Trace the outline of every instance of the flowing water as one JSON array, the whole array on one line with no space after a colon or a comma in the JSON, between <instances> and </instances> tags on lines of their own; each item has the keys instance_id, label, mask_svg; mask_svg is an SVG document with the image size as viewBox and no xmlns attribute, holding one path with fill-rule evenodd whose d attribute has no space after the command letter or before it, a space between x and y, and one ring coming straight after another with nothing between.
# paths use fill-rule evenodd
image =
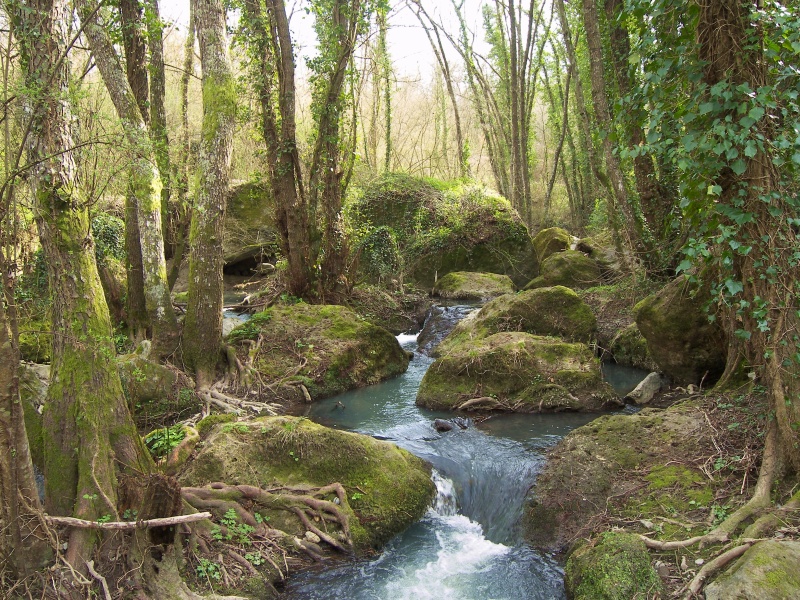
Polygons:
<instances>
[{"instance_id":1,"label":"flowing water","mask_svg":"<svg viewBox=\"0 0 800 600\"><path fill-rule=\"evenodd\" d=\"M543 463L545 451L572 429L590 421L595 415L578 414L520 415L499 415L475 426L438 433L432 425L435 418L451 419L453 414L428 411L414 405L418 386L432 359L418 352L404 375L379 385L354 391L312 405L309 417L323 425L354 431L390 441L431 462L438 492L435 504L422 519L392 541L377 559L348 562L298 575L287 587L286 596L293 599L468 600L563 599L563 572L556 561L524 544L519 524L525 497ZM444 316L454 322L470 311L470 307L451 307ZM417 350L416 336L398 336L398 340L409 350Z\"/></svg>"}]
</instances>

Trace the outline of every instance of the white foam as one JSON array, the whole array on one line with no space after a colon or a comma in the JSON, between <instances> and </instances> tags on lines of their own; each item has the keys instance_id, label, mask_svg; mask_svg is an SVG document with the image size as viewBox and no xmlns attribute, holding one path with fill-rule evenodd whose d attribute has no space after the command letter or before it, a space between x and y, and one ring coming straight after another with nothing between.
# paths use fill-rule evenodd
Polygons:
<instances>
[{"instance_id":1,"label":"white foam","mask_svg":"<svg viewBox=\"0 0 800 600\"><path fill-rule=\"evenodd\" d=\"M412 334L404 333L396 336L396 338L400 344L402 346L409 343L416 342L418 334Z\"/></svg>"},{"instance_id":2,"label":"white foam","mask_svg":"<svg viewBox=\"0 0 800 600\"><path fill-rule=\"evenodd\" d=\"M493 560L507 553L512 549L501 544L496 544L485 538L479 524L462 515L438 517L441 522L436 533L439 548L435 559L412 571L405 571L401 577L387 584L385 598L415 600L426 599L449 600L460 600L471 595L475 583L474 578L489 569Z\"/></svg>"}]
</instances>

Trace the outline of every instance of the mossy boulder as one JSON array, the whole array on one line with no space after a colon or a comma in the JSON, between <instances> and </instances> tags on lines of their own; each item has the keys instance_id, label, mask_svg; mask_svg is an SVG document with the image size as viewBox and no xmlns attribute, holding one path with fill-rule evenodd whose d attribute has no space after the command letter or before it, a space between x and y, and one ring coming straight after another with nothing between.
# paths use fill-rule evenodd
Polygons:
<instances>
[{"instance_id":1,"label":"mossy boulder","mask_svg":"<svg viewBox=\"0 0 800 600\"><path fill-rule=\"evenodd\" d=\"M616 363L651 371L655 371L659 370L658 366L652 357L646 340L639 330L636 324L632 324L618 332L611 342L608 349L613 358Z\"/></svg>"},{"instance_id":2,"label":"mossy boulder","mask_svg":"<svg viewBox=\"0 0 800 600\"><path fill-rule=\"evenodd\" d=\"M552 227L540 231L533 239L533 243L539 263L540 264L550 256L555 253L564 251L570 249L572 242L572 236L564 229L557 227Z\"/></svg>"},{"instance_id":3,"label":"mossy boulder","mask_svg":"<svg viewBox=\"0 0 800 600\"><path fill-rule=\"evenodd\" d=\"M264 382L302 383L314 399L321 399L338 393L376 383L405 372L408 367L409 357L389 331L368 322L346 307L335 305L312 305L302 303L276 306L256 314L229 334L228 341L236 345L244 360L248 360L251 346L246 340L260 340L257 351L252 358L253 366Z\"/></svg>"},{"instance_id":4,"label":"mossy boulder","mask_svg":"<svg viewBox=\"0 0 800 600\"><path fill-rule=\"evenodd\" d=\"M250 421L215 425L209 437L178 479L185 486L201 486L220 481L230 484L246 484L271 489L285 486L300 489L311 486L320 487L339 482L347 491L347 502L341 508L349 516L351 533L356 549L361 552L381 546L421 517L430 505L436 491L430 477L430 467L422 460L390 443L353 433L344 432L324 427L304 418L282 417L269 417ZM269 519L270 526L302 538L305 530L290 511L276 509L259 511Z\"/></svg>"},{"instance_id":5,"label":"mossy boulder","mask_svg":"<svg viewBox=\"0 0 800 600\"><path fill-rule=\"evenodd\" d=\"M421 383L416 402L420 406L432 409L485 409L527 412L595 411L620 402L609 386L603 381L598 362L587 345L518 332L503 332L463 343L454 347L430 366Z\"/></svg>"},{"instance_id":6,"label":"mossy boulder","mask_svg":"<svg viewBox=\"0 0 800 600\"><path fill-rule=\"evenodd\" d=\"M574 289L584 289L598 285L601 279L601 269L595 261L581 252L570 250L566 250L551 255L541 263L539 276L532 280L526 285L525 290L560 285Z\"/></svg>"},{"instance_id":7,"label":"mossy boulder","mask_svg":"<svg viewBox=\"0 0 800 600\"><path fill-rule=\"evenodd\" d=\"M484 300L513 293L515 289L512 280L506 275L457 271L449 273L437 281L433 288L433 295L444 299L461 300Z\"/></svg>"},{"instance_id":8,"label":"mossy boulder","mask_svg":"<svg viewBox=\"0 0 800 600\"><path fill-rule=\"evenodd\" d=\"M369 284L360 284L353 289L347 301L349 307L367 321L377 326L382 327L395 335L411 331L419 330L424 322L426 314L432 302L426 293L408 291L391 291L377 285Z\"/></svg>"},{"instance_id":9,"label":"mossy boulder","mask_svg":"<svg viewBox=\"0 0 800 600\"><path fill-rule=\"evenodd\" d=\"M651 598L664 591L662 582L652 565L649 553L639 536L627 533L613 533L609 532L601 535L598 539L578 547L570 556L565 567L565 586L569 597L575 600L628 600L636 598Z\"/></svg>"},{"instance_id":10,"label":"mossy boulder","mask_svg":"<svg viewBox=\"0 0 800 600\"><path fill-rule=\"evenodd\" d=\"M658 515L674 518L675 514L697 511L694 517L701 528L714 497L714 491L707 477L700 469L701 461L695 464L686 462L687 457L713 452L711 429L704 416L704 411L692 402L682 402L664 410L646 408L635 414L603 416L569 433L549 454L544 469L539 475L526 505L523 522L528 538L535 546L552 551L563 551L576 539L591 533L591 518L598 513L608 511L634 520L644 515L651 519ZM686 537L686 531L675 532L675 526L664 525L663 534Z\"/></svg>"},{"instance_id":11,"label":"mossy boulder","mask_svg":"<svg viewBox=\"0 0 800 600\"><path fill-rule=\"evenodd\" d=\"M156 362L152 362L140 354L135 353L118 357L117 366L120 377L130 403L135 407L150 403L159 403L171 394L171 390L178 380L176 372Z\"/></svg>"},{"instance_id":12,"label":"mossy boulder","mask_svg":"<svg viewBox=\"0 0 800 600\"><path fill-rule=\"evenodd\" d=\"M489 272L508 275L516 285L523 285L538 273L534 248L526 226L507 200L475 183L447 182L417 178L397 173L385 175L368 185L346 208L346 217L350 226L359 233L353 244L354 252L359 258L360 273L366 277L404 276L406 280L430 289L438 278L455 271Z\"/></svg>"},{"instance_id":13,"label":"mossy boulder","mask_svg":"<svg viewBox=\"0 0 800 600\"><path fill-rule=\"evenodd\" d=\"M225 272L231 274L250 275L261 261L273 258L278 249L278 240L275 222L275 206L268 182L255 181L242 184L232 188L227 200L223 240L223 249Z\"/></svg>"},{"instance_id":14,"label":"mossy boulder","mask_svg":"<svg viewBox=\"0 0 800 600\"><path fill-rule=\"evenodd\" d=\"M453 331L435 350L435 355L442 356L463 343L504 331L519 331L536 335L560 337L568 341L588 342L592 339L597 323L591 310L578 296L574 291L562 286L546 287L502 296L491 301L457 325Z\"/></svg>"},{"instance_id":15,"label":"mossy boulder","mask_svg":"<svg viewBox=\"0 0 800 600\"><path fill-rule=\"evenodd\" d=\"M634 315L637 327L646 340L652 357L662 372L678 384L698 383L704 379L706 385L715 383L724 370L726 361L726 346L724 333L716 322L710 322L703 308L702 300L693 296L686 280L680 276L661 290L638 303L634 308Z\"/></svg>"},{"instance_id":16,"label":"mossy boulder","mask_svg":"<svg viewBox=\"0 0 800 600\"><path fill-rule=\"evenodd\" d=\"M770 540L756 543L726 571L705 588L705 600L744 600L756 598L760 600L784 600L800 597L800 542Z\"/></svg>"}]
</instances>

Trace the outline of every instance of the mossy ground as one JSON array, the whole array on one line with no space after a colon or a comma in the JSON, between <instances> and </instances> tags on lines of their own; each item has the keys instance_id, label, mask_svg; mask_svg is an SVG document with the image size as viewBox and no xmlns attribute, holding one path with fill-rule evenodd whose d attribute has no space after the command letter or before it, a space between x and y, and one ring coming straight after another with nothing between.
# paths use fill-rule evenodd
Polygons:
<instances>
[{"instance_id":1,"label":"mossy ground","mask_svg":"<svg viewBox=\"0 0 800 600\"><path fill-rule=\"evenodd\" d=\"M748 499L756 480L758 452L764 425L764 399L757 394L717 395L692 397L665 410L645 409L634 415L603 416L570 433L552 450L532 492L523 522L534 545L556 551L564 551L581 538L591 538L616 527L664 540L683 539L707 532ZM660 553L656 556L669 566L668 586L680 587L692 573L679 569L682 561L694 567L696 558L708 559L719 547L699 548L695 546L678 552Z\"/></svg>"},{"instance_id":2,"label":"mossy ground","mask_svg":"<svg viewBox=\"0 0 800 600\"><path fill-rule=\"evenodd\" d=\"M502 296L488 303L476 314L458 324L454 330L440 345L436 351L437 357L446 354L461 344L504 331L519 331L537 335L561 337L570 341L590 342L595 332L596 320L590 308L571 290L562 286L543 288Z\"/></svg>"},{"instance_id":3,"label":"mossy ground","mask_svg":"<svg viewBox=\"0 0 800 600\"><path fill-rule=\"evenodd\" d=\"M314 400L385 380L407 370L409 358L391 333L366 321L346 307L333 305L310 305L301 302L293 305L275 306L255 315L248 321L231 332L228 339L234 344L243 362L252 364L265 388L274 383L303 383Z\"/></svg>"},{"instance_id":4,"label":"mossy ground","mask_svg":"<svg viewBox=\"0 0 800 600\"><path fill-rule=\"evenodd\" d=\"M330 429L303 418L275 417L243 422L232 422L215 425L203 448L180 477L182 485L197 486L219 481L231 484L251 484L267 489L278 486L297 488L308 486L320 487L336 482L341 483L346 490L351 517L351 532L356 548L362 552L382 545L421 516L432 501L435 490L430 478L430 468L424 461L393 445L367 436ZM304 530L292 515L284 510L266 511L272 526L302 537Z\"/></svg>"}]
</instances>

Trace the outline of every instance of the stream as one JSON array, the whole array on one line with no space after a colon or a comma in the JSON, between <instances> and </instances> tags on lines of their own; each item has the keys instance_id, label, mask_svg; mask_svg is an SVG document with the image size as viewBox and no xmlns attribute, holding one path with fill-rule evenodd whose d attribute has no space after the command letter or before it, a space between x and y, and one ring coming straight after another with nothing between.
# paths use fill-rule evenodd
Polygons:
<instances>
[{"instance_id":1,"label":"stream","mask_svg":"<svg viewBox=\"0 0 800 600\"><path fill-rule=\"evenodd\" d=\"M417 351L416 335L397 336L403 347L416 353L406 373L392 380L314 403L307 416L322 425L365 434L393 442L432 464L438 494L434 505L422 519L392 541L377 559L350 561L298 574L287 585L285 598L296 599L398 600L402 599L477 600L564 599L562 570L555 560L525 545L519 525L525 496L542 466L546 450L573 429L592 420L597 414L520 414L495 416L476 426L439 433L433 427L434 418L452 419L453 413L428 411L414 405L419 383L433 359ZM459 320L472 307L452 307L449 320Z\"/></svg>"}]
</instances>

